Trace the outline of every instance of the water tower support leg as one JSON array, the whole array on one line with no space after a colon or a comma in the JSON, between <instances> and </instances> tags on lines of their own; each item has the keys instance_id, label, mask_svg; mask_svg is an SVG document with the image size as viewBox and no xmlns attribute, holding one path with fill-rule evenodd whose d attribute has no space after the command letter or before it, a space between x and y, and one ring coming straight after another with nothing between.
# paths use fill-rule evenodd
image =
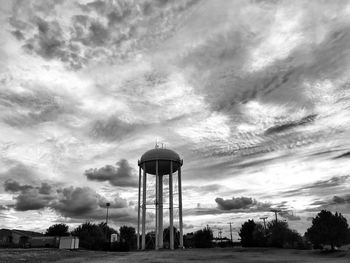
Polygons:
<instances>
[{"instance_id":1,"label":"water tower support leg","mask_svg":"<svg viewBox=\"0 0 350 263\"><path fill-rule=\"evenodd\" d=\"M170 165L169 182L169 213L170 227L169 232L170 230L170 249L173 250L174 248L174 237L173 218L173 180L172 176L173 172L173 165L172 161L170 161Z\"/></svg>"},{"instance_id":2,"label":"water tower support leg","mask_svg":"<svg viewBox=\"0 0 350 263\"><path fill-rule=\"evenodd\" d=\"M142 250L145 250L146 246L145 247L146 242L145 235L146 234L145 232L146 214L146 166L145 168L146 163L144 161L143 166L143 195L142 212Z\"/></svg>"},{"instance_id":3,"label":"water tower support leg","mask_svg":"<svg viewBox=\"0 0 350 263\"><path fill-rule=\"evenodd\" d=\"M163 175L159 175L159 210L158 212L159 220L158 224L159 228L159 248L163 248Z\"/></svg>"},{"instance_id":4,"label":"water tower support leg","mask_svg":"<svg viewBox=\"0 0 350 263\"><path fill-rule=\"evenodd\" d=\"M159 217L159 203L158 205L159 199L159 184L158 167L158 160L156 160L156 192L155 209L155 250L158 250L159 246L159 231L158 227L159 221L158 215Z\"/></svg>"},{"instance_id":5,"label":"water tower support leg","mask_svg":"<svg viewBox=\"0 0 350 263\"><path fill-rule=\"evenodd\" d=\"M181 176L181 165L178 170L178 185L179 203L179 229L180 233L179 242L179 247L181 248L185 247L183 245L183 226L182 209L182 193Z\"/></svg>"},{"instance_id":6,"label":"water tower support leg","mask_svg":"<svg viewBox=\"0 0 350 263\"><path fill-rule=\"evenodd\" d=\"M141 201L141 167L139 164L139 178L138 195L138 213L137 230L137 250L140 250L140 217Z\"/></svg>"}]
</instances>

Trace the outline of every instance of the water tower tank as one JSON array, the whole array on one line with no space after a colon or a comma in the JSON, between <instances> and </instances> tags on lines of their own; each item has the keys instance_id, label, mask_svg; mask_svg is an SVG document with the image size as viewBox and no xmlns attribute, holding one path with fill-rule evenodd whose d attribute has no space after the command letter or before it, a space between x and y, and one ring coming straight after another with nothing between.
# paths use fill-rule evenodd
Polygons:
<instances>
[{"instance_id":1,"label":"water tower tank","mask_svg":"<svg viewBox=\"0 0 350 263\"><path fill-rule=\"evenodd\" d=\"M173 173L177 171L182 164L183 162L178 154L174 151L169 149L161 148L156 148L148 151L143 154L140 160L140 161L139 165L143 168L143 163L145 163L145 165L146 173L155 175L156 173L156 160L158 160L158 174L161 175L169 174L170 172L170 161L174 162L173 163Z\"/></svg>"}]
</instances>

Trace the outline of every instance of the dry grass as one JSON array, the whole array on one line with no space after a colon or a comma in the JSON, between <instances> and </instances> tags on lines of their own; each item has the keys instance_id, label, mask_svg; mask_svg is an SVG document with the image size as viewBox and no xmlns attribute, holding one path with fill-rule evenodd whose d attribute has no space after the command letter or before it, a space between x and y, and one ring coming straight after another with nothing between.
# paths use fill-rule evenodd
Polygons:
<instances>
[{"instance_id":1,"label":"dry grass","mask_svg":"<svg viewBox=\"0 0 350 263\"><path fill-rule=\"evenodd\" d=\"M0 262L3 263L9 262L13 263L18 262L32 262L34 263L45 262L76 263L85 262L102 263L135 262L188 262L194 263L199 262L304 262L350 262L350 251L346 250L333 253L322 253L318 251L287 250L279 249L257 248L251 248L247 249L237 248L231 249L228 248L224 249L194 249L170 251L166 250L162 251L126 252L101 252L78 250L80 251L72 251L53 249L0 249Z\"/></svg>"}]
</instances>

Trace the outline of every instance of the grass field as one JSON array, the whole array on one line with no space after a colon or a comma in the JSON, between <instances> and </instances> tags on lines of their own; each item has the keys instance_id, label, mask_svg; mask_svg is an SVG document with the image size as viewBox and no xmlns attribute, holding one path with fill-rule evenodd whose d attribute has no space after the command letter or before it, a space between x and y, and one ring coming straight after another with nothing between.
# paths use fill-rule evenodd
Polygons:
<instances>
[{"instance_id":1,"label":"grass field","mask_svg":"<svg viewBox=\"0 0 350 263\"><path fill-rule=\"evenodd\" d=\"M226 248L224 249L215 248L211 249L193 249L170 251L166 250L162 251L126 252L100 252L80 250L78 251L72 251L53 249L0 249L0 263L30 262L49 262L72 263L89 262L98 263L139 262L235 262L318 262L350 262L350 250L339 251L332 253L322 253L319 251L311 251L279 249L257 248Z\"/></svg>"}]
</instances>

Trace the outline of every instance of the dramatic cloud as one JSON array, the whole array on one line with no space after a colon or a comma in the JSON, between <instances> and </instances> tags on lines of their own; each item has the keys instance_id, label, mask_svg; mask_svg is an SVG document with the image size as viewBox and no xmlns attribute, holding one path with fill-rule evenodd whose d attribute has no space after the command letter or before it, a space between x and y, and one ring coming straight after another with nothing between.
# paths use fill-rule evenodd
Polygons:
<instances>
[{"instance_id":1,"label":"dramatic cloud","mask_svg":"<svg viewBox=\"0 0 350 263\"><path fill-rule=\"evenodd\" d=\"M137 184L137 179L132 167L129 164L127 160L122 159L116 163L117 167L111 165L107 165L104 167L97 169L90 169L85 172L86 177L90 180L99 181L104 182L102 181L107 181L111 184L115 186L126 187L136 187L138 183Z\"/></svg>"},{"instance_id":2,"label":"dramatic cloud","mask_svg":"<svg viewBox=\"0 0 350 263\"><path fill-rule=\"evenodd\" d=\"M5 190L14 194L15 204L11 206L17 211L39 210L45 208L49 208L54 210L59 214L65 217L76 218L85 218L100 219L104 217L104 213L106 202L110 202L111 214L111 218L118 218L127 217L131 218L134 214L130 210L127 204L127 200L122 198L118 194L111 202L97 193L93 189L86 187L73 187L59 188L55 189L47 183L43 183L39 186L22 185L16 181L11 181L9 180L4 183ZM7 210L8 210L8 206L0 206Z\"/></svg>"},{"instance_id":3,"label":"dramatic cloud","mask_svg":"<svg viewBox=\"0 0 350 263\"><path fill-rule=\"evenodd\" d=\"M216 198L215 201L220 209L225 210L244 209L249 208L257 204L257 201L251 198L247 197L236 197L238 198L232 197L232 199L230 199Z\"/></svg>"},{"instance_id":4,"label":"dramatic cloud","mask_svg":"<svg viewBox=\"0 0 350 263\"><path fill-rule=\"evenodd\" d=\"M5 181L4 186L5 191L16 192L28 190L34 188L30 185L20 185L17 181L11 180L10 179Z\"/></svg>"},{"instance_id":5,"label":"dramatic cloud","mask_svg":"<svg viewBox=\"0 0 350 263\"><path fill-rule=\"evenodd\" d=\"M124 122L115 117L110 117L109 119L105 120L98 120L92 124L92 126L89 133L90 136L95 139L99 139L109 141L121 140L122 139L127 135L129 135L138 128L142 128L142 125L132 124Z\"/></svg>"},{"instance_id":6,"label":"dramatic cloud","mask_svg":"<svg viewBox=\"0 0 350 263\"><path fill-rule=\"evenodd\" d=\"M350 195L346 195L344 196L334 196L332 200L334 204L341 204L350 203Z\"/></svg>"},{"instance_id":7,"label":"dramatic cloud","mask_svg":"<svg viewBox=\"0 0 350 263\"><path fill-rule=\"evenodd\" d=\"M16 202L14 208L18 211L38 210L49 206L50 202L55 198L50 186L46 183L42 183L40 187L35 187L28 185L22 185L16 181L11 180L7 180L4 184L5 191L11 192L15 194L19 194L15 197Z\"/></svg>"},{"instance_id":8,"label":"dramatic cloud","mask_svg":"<svg viewBox=\"0 0 350 263\"><path fill-rule=\"evenodd\" d=\"M311 195L309 194L327 192L332 188L335 189L340 187L340 188L349 180L350 176L346 175L347 176L335 176L327 180L316 181L316 182L302 187L284 192L283 194L290 196L294 196L296 194L302 194L307 195L305 194Z\"/></svg>"}]
</instances>

